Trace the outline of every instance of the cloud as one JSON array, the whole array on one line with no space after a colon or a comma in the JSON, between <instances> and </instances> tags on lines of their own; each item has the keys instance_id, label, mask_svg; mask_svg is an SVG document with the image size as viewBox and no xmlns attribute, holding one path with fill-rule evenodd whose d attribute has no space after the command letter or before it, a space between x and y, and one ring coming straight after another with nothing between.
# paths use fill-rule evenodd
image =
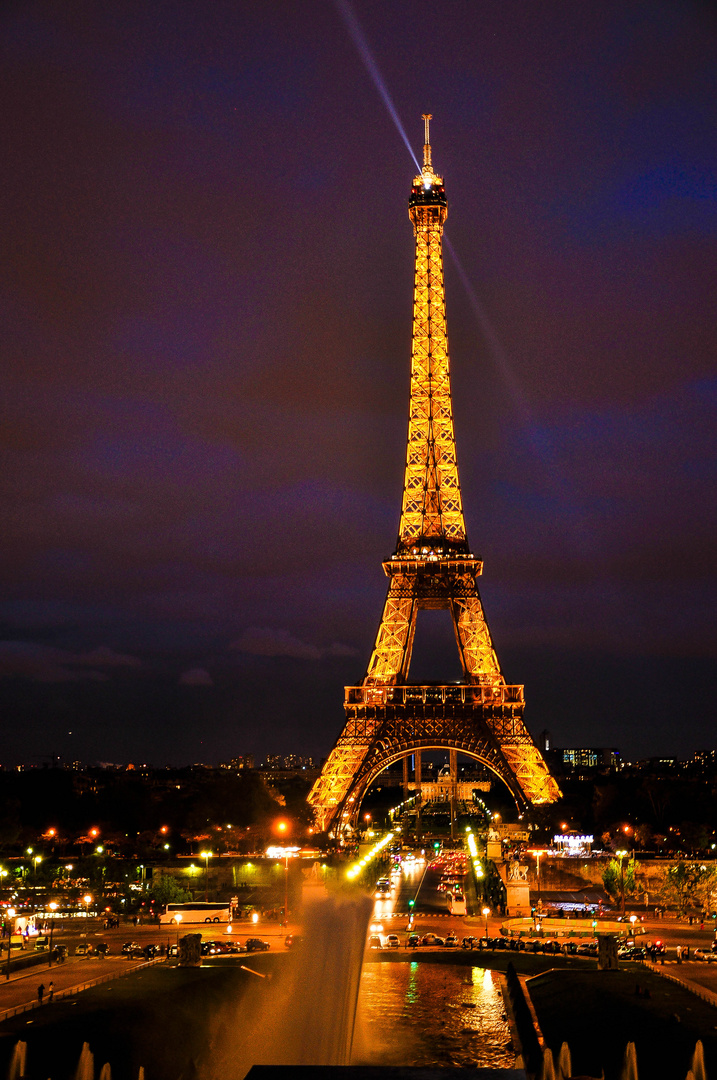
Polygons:
<instances>
[{"instance_id":1,"label":"cloud","mask_svg":"<svg viewBox=\"0 0 717 1080\"><path fill-rule=\"evenodd\" d=\"M72 663L79 665L93 667L141 667L142 663L138 658L126 654L118 653L106 646L100 646L89 652L78 655Z\"/></svg>"},{"instance_id":2,"label":"cloud","mask_svg":"<svg viewBox=\"0 0 717 1080\"><path fill-rule=\"evenodd\" d=\"M268 628L257 628L253 627L247 629L239 640L233 643L229 647L238 651L252 655L277 657L284 656L309 660L317 660L321 658L323 652L315 646L297 639L287 631Z\"/></svg>"},{"instance_id":3,"label":"cloud","mask_svg":"<svg viewBox=\"0 0 717 1080\"><path fill-rule=\"evenodd\" d=\"M52 683L85 681L104 681L109 677L100 669L110 667L141 667L141 661L137 658L116 652L105 646L100 646L90 652L77 654L67 650L32 642L0 641L0 678L21 677L35 682Z\"/></svg>"},{"instance_id":4,"label":"cloud","mask_svg":"<svg viewBox=\"0 0 717 1080\"><path fill-rule=\"evenodd\" d=\"M179 684L189 686L214 686L214 680L208 671L203 668L195 667L187 670L182 673L179 679Z\"/></svg>"},{"instance_id":5,"label":"cloud","mask_svg":"<svg viewBox=\"0 0 717 1080\"><path fill-rule=\"evenodd\" d=\"M288 631L281 629L251 627L247 629L239 640L232 643L229 648L251 655L266 656L286 656L299 659L318 660L327 657L347 657L357 655L357 650L351 646L336 642L323 649L294 637Z\"/></svg>"}]
</instances>

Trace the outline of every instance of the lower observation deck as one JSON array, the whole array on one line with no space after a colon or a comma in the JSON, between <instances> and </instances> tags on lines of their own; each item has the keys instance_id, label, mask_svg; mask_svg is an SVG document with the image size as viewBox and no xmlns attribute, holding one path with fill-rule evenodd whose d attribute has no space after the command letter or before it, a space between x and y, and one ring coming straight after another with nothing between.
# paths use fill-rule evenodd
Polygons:
<instances>
[{"instance_id":1,"label":"lower observation deck","mask_svg":"<svg viewBox=\"0 0 717 1080\"><path fill-rule=\"evenodd\" d=\"M345 705L366 705L375 706L396 705L401 706L438 704L443 705L524 705L524 687L520 685L482 685L451 684L447 685L418 685L345 687Z\"/></svg>"}]
</instances>

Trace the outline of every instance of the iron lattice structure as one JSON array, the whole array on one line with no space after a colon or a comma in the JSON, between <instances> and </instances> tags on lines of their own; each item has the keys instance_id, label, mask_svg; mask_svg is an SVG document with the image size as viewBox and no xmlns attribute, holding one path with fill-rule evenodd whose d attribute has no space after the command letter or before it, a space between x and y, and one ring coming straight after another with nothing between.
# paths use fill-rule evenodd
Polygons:
<instances>
[{"instance_id":1,"label":"iron lattice structure","mask_svg":"<svg viewBox=\"0 0 717 1080\"><path fill-rule=\"evenodd\" d=\"M452 411L441 236L448 210L443 179L433 171L428 125L431 116L425 116L424 167L412 186L408 209L415 235L415 272L410 407L402 509L396 552L383 566L390 584L372 655L362 685L345 689L346 724L309 796L320 830L356 828L362 796L376 776L391 763L421 749L446 749L465 753L483 763L505 782L520 807L555 801L561 794L523 721L524 687L505 684L483 610L477 582L483 563L470 550L466 534L458 472ZM441 608L450 610L463 671L463 681L457 685L410 685L408 677L418 609Z\"/></svg>"}]
</instances>

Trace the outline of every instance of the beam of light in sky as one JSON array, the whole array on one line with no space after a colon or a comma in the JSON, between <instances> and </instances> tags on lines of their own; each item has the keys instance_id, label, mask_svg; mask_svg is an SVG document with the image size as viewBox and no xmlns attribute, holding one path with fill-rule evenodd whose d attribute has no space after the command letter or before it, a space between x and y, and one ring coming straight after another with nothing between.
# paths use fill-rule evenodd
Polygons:
<instances>
[{"instance_id":1,"label":"beam of light in sky","mask_svg":"<svg viewBox=\"0 0 717 1080\"><path fill-rule=\"evenodd\" d=\"M421 173L421 167L418 162L389 92L383 80L365 35L348 0L335 0L338 9L366 68L411 156L416 166L417 172Z\"/></svg>"},{"instance_id":2,"label":"beam of light in sky","mask_svg":"<svg viewBox=\"0 0 717 1080\"><path fill-rule=\"evenodd\" d=\"M527 396L503 346L449 238L444 234L444 243L456 268L467 295L489 353L507 389L516 409L522 417L529 449L542 464L548 487L556 500L567 507L576 504L573 495L558 463L557 456L545 428L535 417ZM365 66L420 174L421 169L390 94L382 77L365 35L354 12L349 0L334 0ZM581 522L570 521L571 526L587 550L591 545Z\"/></svg>"}]
</instances>

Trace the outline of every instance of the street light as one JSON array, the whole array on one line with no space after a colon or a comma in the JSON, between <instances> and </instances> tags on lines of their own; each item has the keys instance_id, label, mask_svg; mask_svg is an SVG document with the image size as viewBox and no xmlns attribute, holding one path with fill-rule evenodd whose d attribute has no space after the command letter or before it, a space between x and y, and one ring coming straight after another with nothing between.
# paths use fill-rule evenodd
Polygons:
<instances>
[{"instance_id":1,"label":"street light","mask_svg":"<svg viewBox=\"0 0 717 1080\"><path fill-rule=\"evenodd\" d=\"M621 880L621 913L623 917L625 914L625 900L624 877L624 860L628 853L626 850L619 850L615 853L620 860Z\"/></svg>"},{"instance_id":2,"label":"street light","mask_svg":"<svg viewBox=\"0 0 717 1080\"><path fill-rule=\"evenodd\" d=\"M56 901L51 901L48 906L52 913L50 924L49 951L49 967L52 967L53 951L53 936L55 921L54 916L59 906Z\"/></svg>"},{"instance_id":3,"label":"street light","mask_svg":"<svg viewBox=\"0 0 717 1080\"><path fill-rule=\"evenodd\" d=\"M482 909L482 913L485 918L485 938L487 942L488 936L488 917L490 913L490 908L486 906Z\"/></svg>"},{"instance_id":4,"label":"street light","mask_svg":"<svg viewBox=\"0 0 717 1080\"><path fill-rule=\"evenodd\" d=\"M204 851L199 854L205 861L205 903L209 902L208 901L208 863L209 859L212 855L212 851Z\"/></svg>"}]
</instances>

